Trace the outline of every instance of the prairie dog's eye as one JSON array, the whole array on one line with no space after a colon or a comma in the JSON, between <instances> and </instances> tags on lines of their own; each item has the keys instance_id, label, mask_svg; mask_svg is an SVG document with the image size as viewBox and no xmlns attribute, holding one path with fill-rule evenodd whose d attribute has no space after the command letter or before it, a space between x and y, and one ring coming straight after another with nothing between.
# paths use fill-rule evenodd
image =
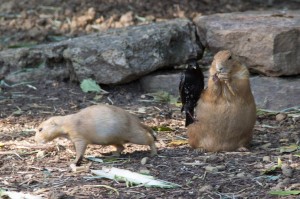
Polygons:
<instances>
[{"instance_id":1,"label":"prairie dog's eye","mask_svg":"<svg viewBox=\"0 0 300 199\"><path fill-rule=\"evenodd\" d=\"M38 130L40 133L43 129L44 128L39 128Z\"/></svg>"},{"instance_id":2,"label":"prairie dog's eye","mask_svg":"<svg viewBox=\"0 0 300 199\"><path fill-rule=\"evenodd\" d=\"M231 56L227 59L230 60L232 59L232 56Z\"/></svg>"}]
</instances>

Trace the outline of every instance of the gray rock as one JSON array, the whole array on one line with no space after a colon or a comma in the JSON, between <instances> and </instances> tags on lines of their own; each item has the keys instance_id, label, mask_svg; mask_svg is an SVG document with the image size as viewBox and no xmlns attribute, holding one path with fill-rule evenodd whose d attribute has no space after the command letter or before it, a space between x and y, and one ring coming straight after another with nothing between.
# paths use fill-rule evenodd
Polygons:
<instances>
[{"instance_id":1,"label":"gray rock","mask_svg":"<svg viewBox=\"0 0 300 199\"><path fill-rule=\"evenodd\" d=\"M282 12L278 11L252 11L240 13L217 14L206 16L202 16L198 17L194 20L199 34L200 41L214 53L222 49L229 49L236 55L238 59L253 71L261 73L270 76L295 75L300 74L300 10L294 11L286 11Z\"/></svg>"},{"instance_id":2,"label":"gray rock","mask_svg":"<svg viewBox=\"0 0 300 199\"><path fill-rule=\"evenodd\" d=\"M300 105L299 97L300 89L300 77L288 77L284 78L268 77L255 76L250 78L252 90L258 108L270 109L272 110L279 111L288 108Z\"/></svg>"},{"instance_id":3,"label":"gray rock","mask_svg":"<svg viewBox=\"0 0 300 199\"><path fill-rule=\"evenodd\" d=\"M141 88L146 92L148 93L160 91L164 91L169 93L175 96L179 96L178 89L181 75L181 71L167 71L165 72L155 72L145 76L140 79Z\"/></svg>"},{"instance_id":4,"label":"gray rock","mask_svg":"<svg viewBox=\"0 0 300 199\"><path fill-rule=\"evenodd\" d=\"M169 93L177 97L179 96L179 86L181 75L183 71L184 70L170 70L166 71L158 71L145 76L140 79L141 88L146 92L148 93L160 91L164 91ZM207 81L208 72L204 72L205 78L204 82L208 82Z\"/></svg>"},{"instance_id":5,"label":"gray rock","mask_svg":"<svg viewBox=\"0 0 300 199\"><path fill-rule=\"evenodd\" d=\"M300 77L274 77L252 76L250 80L252 91L256 102L257 108L269 109L276 111L280 111L284 109L300 105L299 99L300 87ZM168 92L176 97L179 96L178 87L180 80L181 70L174 70L176 71L171 71L155 72L145 76L140 79L141 86L145 92L156 92L161 90ZM204 71L205 83L207 83L208 71Z\"/></svg>"},{"instance_id":6,"label":"gray rock","mask_svg":"<svg viewBox=\"0 0 300 199\"><path fill-rule=\"evenodd\" d=\"M201 57L203 53L203 49L200 43L196 38L196 29L192 22L182 19L177 19L164 22L138 26L134 26L120 29L113 29L106 32L71 39L56 43L44 45L40 45L29 48L13 49L0 52L0 77L4 76L6 80L17 81L40 79L47 77L64 79L68 78L75 81L80 81L86 78L94 78L98 83L107 84L119 84L129 82L155 70L185 63L188 59Z\"/></svg>"}]
</instances>

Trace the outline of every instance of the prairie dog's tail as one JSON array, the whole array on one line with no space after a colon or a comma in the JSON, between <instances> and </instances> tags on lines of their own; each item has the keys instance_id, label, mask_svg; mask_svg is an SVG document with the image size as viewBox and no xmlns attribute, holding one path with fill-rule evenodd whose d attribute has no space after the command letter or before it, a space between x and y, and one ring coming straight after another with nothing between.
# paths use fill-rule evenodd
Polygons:
<instances>
[{"instance_id":1,"label":"prairie dog's tail","mask_svg":"<svg viewBox=\"0 0 300 199\"><path fill-rule=\"evenodd\" d=\"M151 129L150 133L154 139L154 141L157 141L157 132L152 129Z\"/></svg>"},{"instance_id":2,"label":"prairie dog's tail","mask_svg":"<svg viewBox=\"0 0 300 199\"><path fill-rule=\"evenodd\" d=\"M142 124L143 128L147 130L154 139L154 141L157 141L157 132L153 130L153 129L148 126L144 124Z\"/></svg>"}]
</instances>

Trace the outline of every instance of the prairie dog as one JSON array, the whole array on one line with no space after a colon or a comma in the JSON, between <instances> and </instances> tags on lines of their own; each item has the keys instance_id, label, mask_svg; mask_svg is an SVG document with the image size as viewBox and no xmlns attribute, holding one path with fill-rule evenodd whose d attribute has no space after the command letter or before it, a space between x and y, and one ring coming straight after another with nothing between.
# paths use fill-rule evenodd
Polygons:
<instances>
[{"instance_id":1,"label":"prairie dog","mask_svg":"<svg viewBox=\"0 0 300 199\"><path fill-rule=\"evenodd\" d=\"M189 144L194 148L201 148L208 151L231 151L239 149L245 149L252 139L254 126L256 119L256 105L251 91L249 79L249 73L246 67L242 65L237 61L233 59L230 51L225 50L217 53L214 57L210 70L210 75L207 89L203 91L197 104L196 111L196 122L189 126L188 129Z\"/></svg>"},{"instance_id":2,"label":"prairie dog","mask_svg":"<svg viewBox=\"0 0 300 199\"><path fill-rule=\"evenodd\" d=\"M95 105L86 108L74 114L63 116L54 116L41 123L37 129L35 137L36 142L43 143L50 141L58 137L65 137L70 139L75 146L76 154L75 164L79 166L88 144L109 145L114 145L117 149L116 154L119 155L124 149L123 144L127 143L131 143L143 145L149 145L151 149L151 156L157 155L157 150L154 142L155 140L155 132L149 127L141 123L138 118L123 109L109 105Z\"/></svg>"}]
</instances>

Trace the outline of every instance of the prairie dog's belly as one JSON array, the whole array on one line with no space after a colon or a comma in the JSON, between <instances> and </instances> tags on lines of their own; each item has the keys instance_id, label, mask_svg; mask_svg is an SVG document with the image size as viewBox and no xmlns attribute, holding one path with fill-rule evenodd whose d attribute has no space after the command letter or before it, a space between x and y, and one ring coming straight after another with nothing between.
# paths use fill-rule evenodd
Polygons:
<instances>
[{"instance_id":1,"label":"prairie dog's belly","mask_svg":"<svg viewBox=\"0 0 300 199\"><path fill-rule=\"evenodd\" d=\"M234 132L238 133L238 132L242 133L243 129L247 129L249 120L254 117L250 117L255 114L252 110L253 109L252 105L248 105L237 103L230 103L224 102L220 104L216 104L207 102L202 102L198 110L197 115L198 122L204 124L205 122L204 128L211 129L215 129L215 131L226 132L230 134Z\"/></svg>"}]
</instances>

